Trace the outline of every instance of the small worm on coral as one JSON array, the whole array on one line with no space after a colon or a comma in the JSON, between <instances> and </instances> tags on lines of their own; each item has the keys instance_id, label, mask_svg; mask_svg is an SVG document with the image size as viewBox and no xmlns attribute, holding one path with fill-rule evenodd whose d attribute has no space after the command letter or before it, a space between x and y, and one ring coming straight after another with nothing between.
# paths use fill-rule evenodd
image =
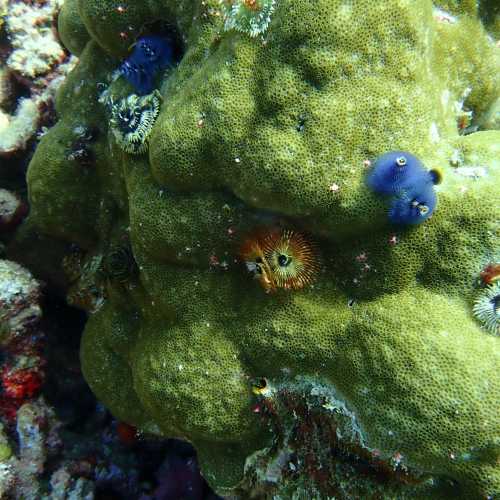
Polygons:
<instances>
[{"instance_id":1,"label":"small worm on coral","mask_svg":"<svg viewBox=\"0 0 500 500\"><path fill-rule=\"evenodd\" d=\"M498 335L500 334L500 282L496 281L481 292L480 296L476 300L473 307L473 311L474 315L483 326L487 330L492 333Z\"/></svg>"},{"instance_id":2,"label":"small worm on coral","mask_svg":"<svg viewBox=\"0 0 500 500\"><path fill-rule=\"evenodd\" d=\"M378 157L372 169L366 179L367 185L374 191L380 194L391 195L396 195L407 189L413 189L419 191L423 190L428 186L440 182L441 176L437 170L429 172L418 158L410 153L402 151L392 151Z\"/></svg>"},{"instance_id":3,"label":"small worm on coral","mask_svg":"<svg viewBox=\"0 0 500 500\"><path fill-rule=\"evenodd\" d=\"M224 21L224 28L226 31L233 30L245 33L253 38L266 31L271 21L271 16L275 8L275 0L220 0Z\"/></svg>"},{"instance_id":4,"label":"small worm on coral","mask_svg":"<svg viewBox=\"0 0 500 500\"><path fill-rule=\"evenodd\" d=\"M247 240L242 247L241 254L248 270L256 276L266 291L275 291L279 288L284 289L300 289L313 282L319 268L319 259L315 246L301 234L292 230L270 230L260 232L254 237Z\"/></svg>"},{"instance_id":5,"label":"small worm on coral","mask_svg":"<svg viewBox=\"0 0 500 500\"><path fill-rule=\"evenodd\" d=\"M137 265L130 244L125 244L113 247L112 247L106 256L103 263L103 272L105 277L111 281L115 281L121 283L127 283L137 271Z\"/></svg>"},{"instance_id":6,"label":"small worm on coral","mask_svg":"<svg viewBox=\"0 0 500 500\"><path fill-rule=\"evenodd\" d=\"M74 131L76 134L76 138L71 145L67 152L66 159L70 161L73 161L84 167L91 167L95 165L95 153L91 147L91 143L94 143L99 134L99 130L96 128L88 128L81 126L83 127L77 127Z\"/></svg>"},{"instance_id":7,"label":"small worm on coral","mask_svg":"<svg viewBox=\"0 0 500 500\"><path fill-rule=\"evenodd\" d=\"M252 392L256 395L263 395L269 392L269 388L267 379L263 378L254 381L252 385Z\"/></svg>"},{"instance_id":8,"label":"small worm on coral","mask_svg":"<svg viewBox=\"0 0 500 500\"><path fill-rule=\"evenodd\" d=\"M442 172L438 169L428 171L417 157L408 152L400 151L393 151L380 156L376 161L366 180L368 187L379 194L393 196L388 214L390 222L394 224L414 225L419 224L430 218L437 204L437 197L433 187L442 181Z\"/></svg>"},{"instance_id":9,"label":"small worm on coral","mask_svg":"<svg viewBox=\"0 0 500 500\"><path fill-rule=\"evenodd\" d=\"M394 224L411 224L409 225L419 224L426 220L432 215L437 203L437 196L431 185L419 192L415 189L410 189L401 193L401 195L395 198L391 203L389 211L389 220Z\"/></svg>"},{"instance_id":10,"label":"small worm on coral","mask_svg":"<svg viewBox=\"0 0 500 500\"><path fill-rule=\"evenodd\" d=\"M154 124L159 112L161 100L161 94L156 90L152 93L143 97L133 94L115 103L111 102L111 118L110 122L112 131L119 146L125 151L132 154L140 154L146 152L148 148L148 140Z\"/></svg>"},{"instance_id":11,"label":"small worm on coral","mask_svg":"<svg viewBox=\"0 0 500 500\"><path fill-rule=\"evenodd\" d=\"M254 275L260 281L262 286L268 291L273 289L271 278L272 272L264 256L260 242L260 235L249 238L242 245L240 252L241 256L244 261L248 271Z\"/></svg>"}]
</instances>

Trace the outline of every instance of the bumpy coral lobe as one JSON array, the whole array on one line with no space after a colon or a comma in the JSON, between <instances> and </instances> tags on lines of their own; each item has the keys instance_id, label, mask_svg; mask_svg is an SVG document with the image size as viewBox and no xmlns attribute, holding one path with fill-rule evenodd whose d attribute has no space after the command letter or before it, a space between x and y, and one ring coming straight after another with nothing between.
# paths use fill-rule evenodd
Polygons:
<instances>
[{"instance_id":1,"label":"bumpy coral lobe","mask_svg":"<svg viewBox=\"0 0 500 500\"><path fill-rule=\"evenodd\" d=\"M486 263L498 261L497 193L499 132L493 129L460 136L457 123L463 105L473 111L473 123L490 112L498 98L498 51L474 11L455 5L456 23L437 21L431 2L316 0L280 0L262 38L224 30L218 1L67 1L60 18L64 41L86 26L90 42L82 49L85 36L74 46L82 58L58 96L59 123L44 136L28 172L32 211L25 226L81 248L92 256L106 253L127 227L139 272L126 283L108 283L105 304L89 318L82 344L82 365L90 386L119 419L145 430L188 439L196 445L204 475L220 493L231 492L242 478L245 458L268 443L266 429L254 412L251 379L312 375L335 387L358 418L366 445L386 459L400 452L410 468L456 484L455 496L466 498L493 495L500 489L498 462L499 339L482 331L472 317L473 286ZM126 154L112 141L104 109L97 98L142 28L158 21L176 28L186 50L181 63L160 86L164 104L151 135L149 154L139 157ZM314 288L269 295L250 281L237 261L238 244L253 226L285 224L312 232L325 259ZM365 187L365 162L393 150L412 151L430 169L441 167L445 174L438 188L439 206L432 218L416 228L395 230L387 224L385 202ZM95 146L96 168L82 169L64 159L77 125L102 129ZM133 92L121 79L110 84L109 92L118 100ZM481 167L488 173L474 180L463 173L467 167Z\"/></svg>"}]
</instances>

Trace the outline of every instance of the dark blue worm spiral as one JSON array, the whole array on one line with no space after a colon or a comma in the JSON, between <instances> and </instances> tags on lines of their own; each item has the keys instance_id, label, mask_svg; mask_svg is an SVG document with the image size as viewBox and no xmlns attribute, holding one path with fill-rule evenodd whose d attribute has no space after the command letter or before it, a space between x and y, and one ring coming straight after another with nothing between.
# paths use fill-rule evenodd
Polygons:
<instances>
[{"instance_id":1,"label":"dark blue worm spiral","mask_svg":"<svg viewBox=\"0 0 500 500\"><path fill-rule=\"evenodd\" d=\"M174 51L172 42L168 38L156 35L150 35L139 38L130 56L121 64L120 69L121 74L134 86L135 90L138 95L145 95L151 93L154 88L154 81L155 77L159 71L166 68L172 64L174 59Z\"/></svg>"}]
</instances>

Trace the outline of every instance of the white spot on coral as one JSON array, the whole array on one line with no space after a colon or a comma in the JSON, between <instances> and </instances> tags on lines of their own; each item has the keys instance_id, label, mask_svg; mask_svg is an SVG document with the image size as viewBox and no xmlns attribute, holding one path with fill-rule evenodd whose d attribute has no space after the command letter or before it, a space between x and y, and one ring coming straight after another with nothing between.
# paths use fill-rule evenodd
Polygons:
<instances>
[{"instance_id":1,"label":"white spot on coral","mask_svg":"<svg viewBox=\"0 0 500 500\"><path fill-rule=\"evenodd\" d=\"M443 107L447 107L449 101L450 95L450 91L447 89L446 89L442 92L441 97L441 102Z\"/></svg>"},{"instance_id":2,"label":"white spot on coral","mask_svg":"<svg viewBox=\"0 0 500 500\"><path fill-rule=\"evenodd\" d=\"M452 154L450 158L450 161L451 165L456 166L460 163L461 159L461 154L459 150L455 149Z\"/></svg>"},{"instance_id":3,"label":"white spot on coral","mask_svg":"<svg viewBox=\"0 0 500 500\"><path fill-rule=\"evenodd\" d=\"M463 167L458 167L453 170L457 174L464 177L475 180L487 176L487 171L486 167L469 167L465 166Z\"/></svg>"},{"instance_id":4,"label":"white spot on coral","mask_svg":"<svg viewBox=\"0 0 500 500\"><path fill-rule=\"evenodd\" d=\"M437 125L435 122L433 122L430 127L429 134L430 132L430 138L431 142L436 143L437 143L440 141L440 137Z\"/></svg>"},{"instance_id":5,"label":"white spot on coral","mask_svg":"<svg viewBox=\"0 0 500 500\"><path fill-rule=\"evenodd\" d=\"M434 18L439 22L444 23L454 24L457 22L457 18L449 13L443 10L438 8L434 8L433 13Z\"/></svg>"},{"instance_id":6,"label":"white spot on coral","mask_svg":"<svg viewBox=\"0 0 500 500\"><path fill-rule=\"evenodd\" d=\"M460 99L454 102L454 109L456 114L460 114L462 112L465 100L466 100L470 93L471 93L472 89L471 87L466 87L461 96Z\"/></svg>"}]
</instances>

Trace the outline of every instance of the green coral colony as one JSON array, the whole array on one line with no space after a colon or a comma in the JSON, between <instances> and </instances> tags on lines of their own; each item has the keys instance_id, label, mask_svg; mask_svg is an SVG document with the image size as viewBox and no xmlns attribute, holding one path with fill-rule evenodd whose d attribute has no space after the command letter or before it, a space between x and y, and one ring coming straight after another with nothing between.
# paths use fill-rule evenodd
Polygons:
<instances>
[{"instance_id":1,"label":"green coral colony","mask_svg":"<svg viewBox=\"0 0 500 500\"><path fill-rule=\"evenodd\" d=\"M41 140L28 170L31 211L15 242L28 259L37 250L32 267L57 275L69 248L78 247L83 260L70 274L81 304L92 303L80 350L83 370L90 387L116 417L148 433L185 438L195 445L204 476L219 494L281 498L494 498L500 494L500 337L490 333L498 321L498 304L491 306L491 288L477 284L483 267L499 261L498 193L500 164L499 14L494 2L331 0L147 0L66 0L59 18L60 37L80 61L59 91L56 107L60 120ZM431 171L443 171L443 182L432 187L440 203L433 215L418 225L391 225L385 198L367 188L365 179L376 159L390 151L409 151ZM311 240L321 257L313 278L285 288L271 274L254 280L247 270L273 272L263 249L256 245L251 260L241 258L240 245L259 230L301 242L291 257L298 259ZM138 98L126 78L112 78L139 37L166 35L182 53L178 65L154 77L154 93ZM100 131L92 145L93 167L85 169L68 159L67 148L80 128ZM77 285L79 269L86 269L80 280L100 284L99 304L82 296L93 287ZM101 98L104 91L114 104L111 118ZM289 265L278 255L277 266Z\"/></svg>"}]
</instances>

